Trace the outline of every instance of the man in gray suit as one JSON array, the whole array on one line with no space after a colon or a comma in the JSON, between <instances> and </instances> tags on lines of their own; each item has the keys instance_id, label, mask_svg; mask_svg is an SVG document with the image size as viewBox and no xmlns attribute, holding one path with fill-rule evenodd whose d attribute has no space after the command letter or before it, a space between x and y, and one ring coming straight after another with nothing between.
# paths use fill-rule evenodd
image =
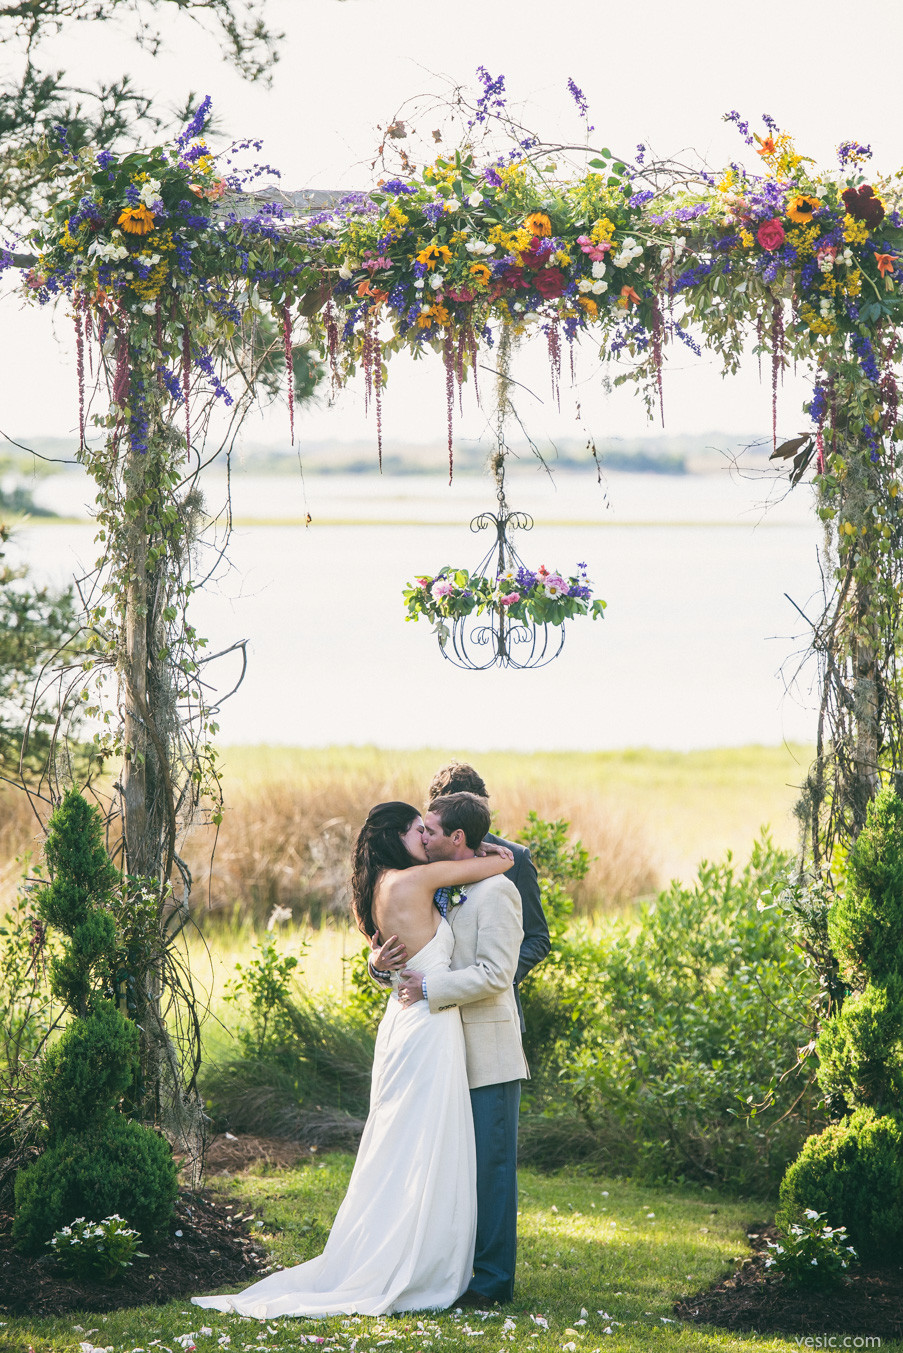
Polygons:
<instances>
[{"instance_id":1,"label":"man in gray suit","mask_svg":"<svg viewBox=\"0 0 903 1353\"><path fill-rule=\"evenodd\" d=\"M477 1167L477 1231L473 1278L458 1302L475 1307L512 1299L516 1252L517 1184L516 1174L517 1126L521 1079L528 1073L517 1033L525 1027L516 985L550 950L549 933L541 905L536 871L527 848L487 833L486 785L472 767L456 762L439 770L430 787L431 809L426 816L425 846L430 859L461 858L461 852L472 855L480 837L473 834L470 818L482 815L482 838L508 846L516 856L512 869L494 883L510 880L501 890L470 885L463 905L449 908L449 898L437 893L437 905L450 922L456 938L451 972L423 992L419 974L412 974L398 990L404 1000L427 999L432 1010L461 1005L474 1121ZM379 963L388 966L402 952L388 940L371 958L371 973L378 982L386 980ZM481 803L471 801L476 792Z\"/></svg>"}]
</instances>

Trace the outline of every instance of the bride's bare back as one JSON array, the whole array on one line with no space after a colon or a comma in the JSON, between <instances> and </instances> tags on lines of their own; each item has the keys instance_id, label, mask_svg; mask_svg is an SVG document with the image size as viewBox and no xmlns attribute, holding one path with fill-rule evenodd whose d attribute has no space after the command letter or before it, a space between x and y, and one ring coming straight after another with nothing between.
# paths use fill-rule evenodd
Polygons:
<instances>
[{"instance_id":1,"label":"bride's bare back","mask_svg":"<svg viewBox=\"0 0 903 1353\"><path fill-rule=\"evenodd\" d=\"M508 851L458 860L438 861L401 870L387 869L380 875L373 896L373 917L381 937L396 936L403 945L409 958L413 958L435 935L441 917L433 902L436 889L461 887L507 872L514 858Z\"/></svg>"}]
</instances>

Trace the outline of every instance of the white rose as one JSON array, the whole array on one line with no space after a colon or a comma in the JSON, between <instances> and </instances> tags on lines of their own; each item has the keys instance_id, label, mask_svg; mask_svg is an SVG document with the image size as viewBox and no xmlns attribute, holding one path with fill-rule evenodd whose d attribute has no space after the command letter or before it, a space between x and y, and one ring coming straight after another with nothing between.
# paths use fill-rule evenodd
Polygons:
<instances>
[{"instance_id":1,"label":"white rose","mask_svg":"<svg viewBox=\"0 0 903 1353\"><path fill-rule=\"evenodd\" d=\"M588 292L593 288L593 282L587 278L581 278L578 282L578 290L583 293Z\"/></svg>"},{"instance_id":2,"label":"white rose","mask_svg":"<svg viewBox=\"0 0 903 1353\"><path fill-rule=\"evenodd\" d=\"M152 317L156 312L156 302L148 302L143 304L141 308L143 313Z\"/></svg>"},{"instance_id":3,"label":"white rose","mask_svg":"<svg viewBox=\"0 0 903 1353\"><path fill-rule=\"evenodd\" d=\"M424 278L415 279L414 285L415 289L422 290L424 286Z\"/></svg>"},{"instance_id":4,"label":"white rose","mask_svg":"<svg viewBox=\"0 0 903 1353\"><path fill-rule=\"evenodd\" d=\"M483 196L479 191L475 191L467 197L467 204L472 207L477 207L483 202Z\"/></svg>"},{"instance_id":5,"label":"white rose","mask_svg":"<svg viewBox=\"0 0 903 1353\"><path fill-rule=\"evenodd\" d=\"M435 291L441 289L445 280L443 274L437 272L430 276L429 281L430 287Z\"/></svg>"},{"instance_id":6,"label":"white rose","mask_svg":"<svg viewBox=\"0 0 903 1353\"><path fill-rule=\"evenodd\" d=\"M601 280L597 280L592 283L591 289L594 295L599 295L604 293L608 288L608 282Z\"/></svg>"},{"instance_id":7,"label":"white rose","mask_svg":"<svg viewBox=\"0 0 903 1353\"><path fill-rule=\"evenodd\" d=\"M605 274L605 265L604 261L597 261L592 264L592 276L597 279L603 277Z\"/></svg>"}]
</instances>

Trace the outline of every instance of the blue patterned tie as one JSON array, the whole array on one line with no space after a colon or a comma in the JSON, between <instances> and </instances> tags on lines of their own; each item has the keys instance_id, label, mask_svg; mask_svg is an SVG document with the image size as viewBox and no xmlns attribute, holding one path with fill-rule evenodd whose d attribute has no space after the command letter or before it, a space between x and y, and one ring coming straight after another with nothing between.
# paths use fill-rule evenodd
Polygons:
<instances>
[{"instance_id":1,"label":"blue patterned tie","mask_svg":"<svg viewBox=\"0 0 903 1353\"><path fill-rule=\"evenodd\" d=\"M447 888L439 888L434 895L434 902L440 913L443 918L447 920L447 913L451 898L451 890Z\"/></svg>"}]
</instances>

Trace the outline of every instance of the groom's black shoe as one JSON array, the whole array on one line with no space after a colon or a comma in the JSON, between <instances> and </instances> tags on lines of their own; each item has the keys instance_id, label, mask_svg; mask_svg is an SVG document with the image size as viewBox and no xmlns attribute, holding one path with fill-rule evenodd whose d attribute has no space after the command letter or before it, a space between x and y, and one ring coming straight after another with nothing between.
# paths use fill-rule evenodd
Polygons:
<instances>
[{"instance_id":1,"label":"groom's black shoe","mask_svg":"<svg viewBox=\"0 0 903 1353\"><path fill-rule=\"evenodd\" d=\"M497 1304L494 1299L482 1293L477 1292L468 1288L451 1306L450 1309L457 1307L488 1310Z\"/></svg>"}]
</instances>

